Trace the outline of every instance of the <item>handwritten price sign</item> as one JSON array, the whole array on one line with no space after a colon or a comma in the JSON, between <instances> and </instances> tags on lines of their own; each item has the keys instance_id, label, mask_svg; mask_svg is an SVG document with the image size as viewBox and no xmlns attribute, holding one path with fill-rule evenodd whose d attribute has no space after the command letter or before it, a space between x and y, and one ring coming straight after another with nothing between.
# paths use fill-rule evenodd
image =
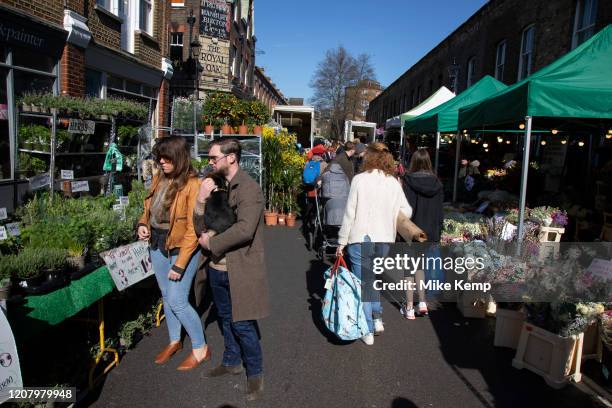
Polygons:
<instances>
[{"instance_id":1,"label":"handwritten price sign","mask_svg":"<svg viewBox=\"0 0 612 408\"><path fill-rule=\"evenodd\" d=\"M139 241L134 243L123 246L101 253L101 255L107 266L110 274L118 290L121 291L130 286L152 275L153 271L149 253L149 247L147 242Z\"/></svg>"}]
</instances>

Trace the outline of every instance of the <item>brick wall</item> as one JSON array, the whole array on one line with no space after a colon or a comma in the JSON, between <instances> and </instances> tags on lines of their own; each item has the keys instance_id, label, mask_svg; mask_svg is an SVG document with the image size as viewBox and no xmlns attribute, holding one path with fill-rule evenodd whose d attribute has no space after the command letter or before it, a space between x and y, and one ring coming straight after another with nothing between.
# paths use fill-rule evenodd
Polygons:
<instances>
[{"instance_id":1,"label":"brick wall","mask_svg":"<svg viewBox=\"0 0 612 408\"><path fill-rule=\"evenodd\" d=\"M86 89L85 78L85 57L84 50L70 44L66 44L60 61L61 69L60 87L62 95L67 95L81 97L85 96Z\"/></svg>"},{"instance_id":2,"label":"brick wall","mask_svg":"<svg viewBox=\"0 0 612 408\"><path fill-rule=\"evenodd\" d=\"M10 6L35 17L58 26L63 27L63 19L64 13L63 0L0 0L0 4L4 4Z\"/></svg>"}]
</instances>

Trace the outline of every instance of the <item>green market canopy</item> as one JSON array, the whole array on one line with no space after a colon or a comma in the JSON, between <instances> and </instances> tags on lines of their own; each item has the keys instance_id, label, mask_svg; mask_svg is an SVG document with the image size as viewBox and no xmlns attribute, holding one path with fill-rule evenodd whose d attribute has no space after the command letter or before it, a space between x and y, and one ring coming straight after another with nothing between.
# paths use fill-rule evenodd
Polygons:
<instances>
[{"instance_id":1,"label":"green market canopy","mask_svg":"<svg viewBox=\"0 0 612 408\"><path fill-rule=\"evenodd\" d=\"M606 119L612 118L612 25L608 25L597 34L572 51L523 80L480 102L461 109L459 113L459 129L477 128L521 121L527 117L589 118Z\"/></svg>"},{"instance_id":2,"label":"green market canopy","mask_svg":"<svg viewBox=\"0 0 612 408\"><path fill-rule=\"evenodd\" d=\"M459 109L487 98L508 87L504 84L488 75L487 75L469 88L455 97L423 114L404 121L404 133L424 133L447 132L454 132L458 130L458 123Z\"/></svg>"}]
</instances>

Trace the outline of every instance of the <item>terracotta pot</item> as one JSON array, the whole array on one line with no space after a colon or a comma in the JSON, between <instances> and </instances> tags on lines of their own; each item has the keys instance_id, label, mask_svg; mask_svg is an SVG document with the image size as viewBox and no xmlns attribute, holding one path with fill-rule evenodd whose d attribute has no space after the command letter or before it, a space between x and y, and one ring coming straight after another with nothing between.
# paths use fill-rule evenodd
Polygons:
<instances>
[{"instance_id":1,"label":"terracotta pot","mask_svg":"<svg viewBox=\"0 0 612 408\"><path fill-rule=\"evenodd\" d=\"M254 127L254 134L257 135L261 135L262 133L262 127L258 125Z\"/></svg>"},{"instance_id":2,"label":"terracotta pot","mask_svg":"<svg viewBox=\"0 0 612 408\"><path fill-rule=\"evenodd\" d=\"M286 225L289 227L294 227L296 222L296 214L292 213L288 213L286 219Z\"/></svg>"},{"instance_id":3,"label":"terracotta pot","mask_svg":"<svg viewBox=\"0 0 612 408\"><path fill-rule=\"evenodd\" d=\"M274 212L265 212L264 215L265 220L265 224L271 226L277 225L278 221L278 213Z\"/></svg>"},{"instance_id":4,"label":"terracotta pot","mask_svg":"<svg viewBox=\"0 0 612 408\"><path fill-rule=\"evenodd\" d=\"M206 125L205 128L205 134L212 134L214 131L214 126L212 125Z\"/></svg>"},{"instance_id":5,"label":"terracotta pot","mask_svg":"<svg viewBox=\"0 0 612 408\"><path fill-rule=\"evenodd\" d=\"M238 130L238 134L243 135L249 134L248 133L248 127L245 125L240 125Z\"/></svg>"},{"instance_id":6,"label":"terracotta pot","mask_svg":"<svg viewBox=\"0 0 612 408\"><path fill-rule=\"evenodd\" d=\"M222 128L222 132L224 135L231 134L232 132L231 127L228 125L223 125Z\"/></svg>"},{"instance_id":7,"label":"terracotta pot","mask_svg":"<svg viewBox=\"0 0 612 408\"><path fill-rule=\"evenodd\" d=\"M283 213L279 213L281 214L278 214L278 225L286 225L286 219L287 215Z\"/></svg>"}]
</instances>

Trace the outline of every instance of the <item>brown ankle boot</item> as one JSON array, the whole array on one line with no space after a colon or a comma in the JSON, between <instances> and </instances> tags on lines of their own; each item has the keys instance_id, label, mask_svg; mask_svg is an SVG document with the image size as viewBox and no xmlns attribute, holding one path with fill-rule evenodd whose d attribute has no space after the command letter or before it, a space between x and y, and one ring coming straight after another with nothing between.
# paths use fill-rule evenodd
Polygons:
<instances>
[{"instance_id":1,"label":"brown ankle boot","mask_svg":"<svg viewBox=\"0 0 612 408\"><path fill-rule=\"evenodd\" d=\"M172 343L170 344L156 356L155 361L156 364L163 364L167 362L176 352L182 349L182 344L183 343L180 342L176 343Z\"/></svg>"},{"instance_id":2,"label":"brown ankle boot","mask_svg":"<svg viewBox=\"0 0 612 408\"><path fill-rule=\"evenodd\" d=\"M206 346L204 357L200 360L198 360L192 351L189 355L177 368L178 371L186 371L194 369L202 363L210 359L211 356L210 347Z\"/></svg>"}]
</instances>

